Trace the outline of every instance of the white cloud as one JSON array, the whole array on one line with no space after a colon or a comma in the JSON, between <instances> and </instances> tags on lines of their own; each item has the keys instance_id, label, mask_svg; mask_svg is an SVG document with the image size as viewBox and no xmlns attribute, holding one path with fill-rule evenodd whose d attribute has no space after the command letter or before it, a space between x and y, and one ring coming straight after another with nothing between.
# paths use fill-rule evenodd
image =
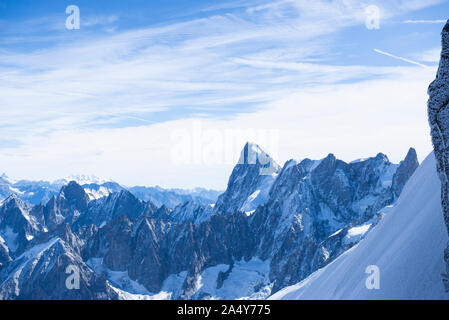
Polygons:
<instances>
[{"instance_id":1,"label":"white cloud","mask_svg":"<svg viewBox=\"0 0 449 320\"><path fill-rule=\"evenodd\" d=\"M347 160L373 154L373 149L390 154L398 161L409 145L415 145L419 151L429 149L423 134L426 122L419 108L425 108L425 81L430 81L430 69L369 67L358 65L335 66L325 62L333 47L334 35L346 27L364 24L364 8L371 3L356 1L294 1L290 0L249 8L246 13L223 14L170 25L115 32L101 36L88 34L81 38L70 32L55 46L27 52L4 48L0 52L0 123L2 139L19 142L17 148L3 147L0 156L0 167L11 176L21 178L57 178L74 173L96 173L129 184L158 184L168 186L206 186L223 188L232 166L228 163L203 167L199 165L176 166L170 162L171 132L180 128L190 129L192 118L200 118L205 130L235 128L275 129L280 133L279 155L281 162L291 157L320 157L331 150ZM383 19L426 5L431 2L381 2L374 2L381 7ZM379 76L383 80L342 85L338 83ZM117 20L106 17L90 23L98 25L115 24ZM235 144L235 157L249 136L242 135ZM28 42L39 41L43 35L26 36ZM404 121L403 127L392 121Z\"/></svg>"},{"instance_id":2,"label":"white cloud","mask_svg":"<svg viewBox=\"0 0 449 320\"><path fill-rule=\"evenodd\" d=\"M406 20L402 22L406 24L443 24L447 22L447 20Z\"/></svg>"},{"instance_id":3,"label":"white cloud","mask_svg":"<svg viewBox=\"0 0 449 320\"><path fill-rule=\"evenodd\" d=\"M415 59L419 60L420 61L432 63L437 63L440 61L441 49L440 47L436 47L438 48L434 48L417 53L414 54Z\"/></svg>"},{"instance_id":4,"label":"white cloud","mask_svg":"<svg viewBox=\"0 0 449 320\"><path fill-rule=\"evenodd\" d=\"M244 130L251 129L258 131L279 131L279 145L270 144L268 136L266 141L256 141L273 153L281 164L289 158L322 158L330 152L347 161L362 157L374 156L378 152L384 152L397 163L402 159L410 146L417 148L421 159L431 150L426 113L426 85L433 79L435 70L410 67L397 69L397 77L389 80L376 80L352 84L333 85L307 89L287 96L266 106L258 112L239 115L231 120L203 119L177 120L143 126L118 129L99 129L83 131L60 130L45 137L39 136L29 137L24 145L18 149L4 151L0 156L0 162L3 168L11 168L9 176L42 178L50 174L53 179L73 173L87 172L109 177L126 184L154 184L184 187L202 186L223 189L241 148L247 140L254 140L253 136ZM243 133L232 140L233 146L222 146L223 140L217 139L219 157L222 161L211 163L204 162L202 153L210 147L210 133L216 132L223 138L229 129L238 130ZM200 148L191 147L191 163L177 163L173 158L173 149L182 148L185 141L199 144ZM194 139L195 124L201 122L202 136L207 140L200 143ZM188 134L181 139L173 134L180 131ZM67 123L60 123L63 129ZM195 164L195 159L202 160Z\"/></svg>"}]
</instances>

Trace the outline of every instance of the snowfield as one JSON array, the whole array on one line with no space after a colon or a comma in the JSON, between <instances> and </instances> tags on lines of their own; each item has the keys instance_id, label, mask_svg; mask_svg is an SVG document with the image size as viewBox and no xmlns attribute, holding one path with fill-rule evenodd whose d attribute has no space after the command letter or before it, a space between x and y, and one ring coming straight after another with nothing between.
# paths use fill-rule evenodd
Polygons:
<instances>
[{"instance_id":1,"label":"snowfield","mask_svg":"<svg viewBox=\"0 0 449 320\"><path fill-rule=\"evenodd\" d=\"M443 254L448 238L447 232L444 224L440 198L440 181L437 176L435 158L432 152L417 170L406 185L397 203L386 215L378 225L374 227L360 243L343 254L330 264L314 273L298 284L282 289L269 299L428 299L449 299L449 294L445 293L441 275L445 270L443 259ZM369 265L378 265L380 272L380 289L366 289L365 282L369 275L364 272Z\"/></svg>"}]
</instances>

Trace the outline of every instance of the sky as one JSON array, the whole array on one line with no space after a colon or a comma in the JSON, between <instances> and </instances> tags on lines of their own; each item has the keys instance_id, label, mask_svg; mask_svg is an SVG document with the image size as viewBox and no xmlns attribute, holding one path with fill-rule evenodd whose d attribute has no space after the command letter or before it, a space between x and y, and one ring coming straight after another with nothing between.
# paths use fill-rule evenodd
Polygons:
<instances>
[{"instance_id":1,"label":"sky","mask_svg":"<svg viewBox=\"0 0 449 320\"><path fill-rule=\"evenodd\" d=\"M331 152L344 162L374 156L381 151L393 162L401 162L410 147L415 147L421 161L431 150L426 106L428 85L435 78L440 52L440 33L448 16L449 2L441 0L384 1L264 0L195 1L45 0L0 0L0 171L15 179L54 180L74 174L93 174L122 184L186 188L201 187L223 190L246 141L256 142L282 166L288 159L321 159ZM76 6L79 11L79 28L73 28L76 18L67 6Z\"/></svg>"}]
</instances>

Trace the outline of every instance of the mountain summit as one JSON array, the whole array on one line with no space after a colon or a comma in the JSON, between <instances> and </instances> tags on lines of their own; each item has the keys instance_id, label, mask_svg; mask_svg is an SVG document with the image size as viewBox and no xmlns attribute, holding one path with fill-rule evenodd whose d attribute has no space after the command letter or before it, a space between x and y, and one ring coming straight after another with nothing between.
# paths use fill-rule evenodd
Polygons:
<instances>
[{"instance_id":1,"label":"mountain summit","mask_svg":"<svg viewBox=\"0 0 449 320\"><path fill-rule=\"evenodd\" d=\"M228 183L227 189L218 199L214 209L215 213L232 213L238 211L245 212L250 215L259 205L263 205L268 200L268 194L273 183L281 169L279 165L260 147L256 144L247 142L241 152L239 162L234 168Z\"/></svg>"}]
</instances>

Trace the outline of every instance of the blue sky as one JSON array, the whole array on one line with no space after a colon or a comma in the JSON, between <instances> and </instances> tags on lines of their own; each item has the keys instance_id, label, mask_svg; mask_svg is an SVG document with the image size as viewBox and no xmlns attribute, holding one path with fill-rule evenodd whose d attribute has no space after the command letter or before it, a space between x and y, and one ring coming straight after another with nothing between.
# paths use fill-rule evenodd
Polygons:
<instances>
[{"instance_id":1,"label":"blue sky","mask_svg":"<svg viewBox=\"0 0 449 320\"><path fill-rule=\"evenodd\" d=\"M426 88L434 76L438 62L441 30L449 12L449 2L436 0L410 1L316 1L290 0L268 1L34 1L0 1L0 170L14 178L55 179L72 174L95 174L127 184L158 185L169 187L188 187L201 186L222 189L245 141L253 140L273 154L280 164L291 158L320 158L330 152L347 161L384 152L394 161L400 161L410 146L416 147L422 160L431 149L425 109ZM80 10L80 30L66 30L67 5L77 5ZM380 29L368 29L366 8L373 5L380 9Z\"/></svg>"}]
</instances>

